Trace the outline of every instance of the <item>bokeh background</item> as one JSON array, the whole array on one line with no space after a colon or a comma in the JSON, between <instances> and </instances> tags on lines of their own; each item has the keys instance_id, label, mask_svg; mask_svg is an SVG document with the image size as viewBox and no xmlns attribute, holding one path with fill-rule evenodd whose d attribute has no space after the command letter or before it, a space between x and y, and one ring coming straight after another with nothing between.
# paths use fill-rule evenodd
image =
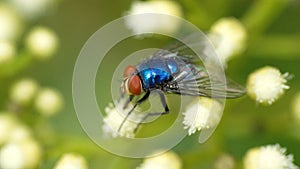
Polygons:
<instances>
[{"instance_id":1,"label":"bokeh background","mask_svg":"<svg viewBox=\"0 0 300 169\"><path fill-rule=\"evenodd\" d=\"M280 99L270 106L261 105L247 96L237 99L227 101L221 122L212 137L205 144L199 144L197 134L187 137L173 149L181 158L185 169L214 168L216 160L224 154L230 155L235 160L235 168L243 168L243 158L248 149L258 146L278 143L282 146L287 148L288 152L294 155L296 164L300 165L300 120L294 116L292 107L296 94L300 92L299 84L300 48L300 0L183 0L178 2L182 9L184 18L196 25L204 31L208 31L213 23L222 17L233 16L240 20L248 30L248 37L246 50L228 62L227 74L236 81L245 86L250 73L259 68L268 65L277 67L283 72L288 72L294 75L294 79L287 81L290 88ZM15 44L17 48L17 53L15 57L19 57L25 47L24 42L27 33L36 26L44 25L56 33L59 40L58 50L51 58L46 60L32 59L15 73L6 75L1 72L0 83L0 110L15 114L20 121L30 127L35 138L42 148L43 154L38 168L52 168L63 153L73 152L81 154L87 161L89 168L124 169L136 168L143 160L119 157L103 150L91 141L81 128L74 109L72 99L72 75L77 56L87 39L97 30L107 23L124 15L130 8L132 0L52 0L54 4L42 14L33 19L24 20L22 34ZM19 109L11 105L10 93L13 84L23 78L33 78L42 86L54 88L61 93L63 100L63 105L59 112L53 116L48 117L41 114L31 105ZM104 70L107 74L96 78L99 106L103 109L112 99L109 94L101 95L101 91L110 91L110 82L114 69L123 58L136 50L151 47L160 47L170 42L168 38L152 38L144 40L129 39L115 47L108 55L110 64L102 66L99 71ZM161 126L155 124L146 130L155 130ZM171 115L163 120L167 121L175 117ZM1 0L1 3L9 3L9 1Z\"/></svg>"}]
</instances>

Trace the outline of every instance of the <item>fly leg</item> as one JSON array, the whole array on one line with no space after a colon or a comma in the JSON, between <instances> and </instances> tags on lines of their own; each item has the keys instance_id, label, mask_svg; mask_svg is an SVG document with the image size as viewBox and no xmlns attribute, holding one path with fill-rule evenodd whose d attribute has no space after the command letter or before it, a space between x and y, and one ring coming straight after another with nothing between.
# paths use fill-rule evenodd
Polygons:
<instances>
[{"instance_id":1,"label":"fly leg","mask_svg":"<svg viewBox=\"0 0 300 169\"><path fill-rule=\"evenodd\" d=\"M138 100L132 108L127 114L123 120L119 128L118 127L118 132L120 131L125 122L136 107L137 106L144 102L149 96L150 95L150 91L147 91L145 95L139 100ZM128 105L130 101L129 101L127 105ZM127 99L130 100L130 99L131 98Z\"/></svg>"},{"instance_id":2,"label":"fly leg","mask_svg":"<svg viewBox=\"0 0 300 169\"><path fill-rule=\"evenodd\" d=\"M134 97L134 95L130 95L128 99L126 101L123 107L123 110L127 108L127 107Z\"/></svg>"},{"instance_id":3,"label":"fly leg","mask_svg":"<svg viewBox=\"0 0 300 169\"><path fill-rule=\"evenodd\" d=\"M149 113L143 117L137 125L135 129L134 128L134 133L136 133L136 132L140 126L148 117L155 116L164 115L169 113L169 109L167 103L166 104L166 99L164 93L160 90L156 90L156 91L159 95L161 102L164 108L164 112L155 112Z\"/></svg>"}]
</instances>

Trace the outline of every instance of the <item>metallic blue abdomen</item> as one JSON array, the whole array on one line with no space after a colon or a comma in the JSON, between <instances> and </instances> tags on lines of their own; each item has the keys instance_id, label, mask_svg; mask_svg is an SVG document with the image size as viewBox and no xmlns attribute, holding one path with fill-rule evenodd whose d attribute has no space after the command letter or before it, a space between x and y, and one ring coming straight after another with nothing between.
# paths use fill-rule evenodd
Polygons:
<instances>
[{"instance_id":1,"label":"metallic blue abdomen","mask_svg":"<svg viewBox=\"0 0 300 169\"><path fill-rule=\"evenodd\" d=\"M143 87L145 89L156 88L156 86L170 80L172 78L172 74L176 73L178 70L178 66L175 60L171 59L152 58L150 59L145 61L138 65L137 68L142 81Z\"/></svg>"}]
</instances>

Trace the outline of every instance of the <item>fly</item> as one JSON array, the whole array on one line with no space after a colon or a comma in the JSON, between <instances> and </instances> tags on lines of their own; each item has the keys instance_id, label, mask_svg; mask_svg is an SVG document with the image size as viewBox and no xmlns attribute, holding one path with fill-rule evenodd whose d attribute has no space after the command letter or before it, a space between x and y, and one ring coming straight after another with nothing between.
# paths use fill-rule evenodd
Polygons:
<instances>
[{"instance_id":1,"label":"fly","mask_svg":"<svg viewBox=\"0 0 300 169\"><path fill-rule=\"evenodd\" d=\"M131 101L132 103L134 97L142 97L135 102L133 107L127 114L120 126L119 132L124 123L136 107L148 99L151 93L158 93L161 102L164 108L164 111L160 112L147 113L138 124L134 131L135 133L139 127L148 117L162 115L169 113L169 108L166 101L165 94L174 94L215 98L222 98L231 99L240 97L245 94L245 89L240 85L226 77L226 82L217 80L213 85L210 79L215 77L213 75L209 75L204 66L200 62L198 57L190 52L188 47L184 45L173 45L167 50L160 50L155 53L149 58L142 61L137 65L129 65L125 68L121 88L122 98L126 93L129 97L124 106L124 110ZM225 86L227 88L221 88Z\"/></svg>"}]
</instances>

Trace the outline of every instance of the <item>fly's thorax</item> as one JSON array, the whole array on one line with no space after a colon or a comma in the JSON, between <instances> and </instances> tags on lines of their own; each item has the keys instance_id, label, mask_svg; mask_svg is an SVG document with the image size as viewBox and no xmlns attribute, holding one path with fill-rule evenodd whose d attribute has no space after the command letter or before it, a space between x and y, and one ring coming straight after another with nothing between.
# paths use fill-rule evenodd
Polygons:
<instances>
[{"instance_id":1,"label":"fly's thorax","mask_svg":"<svg viewBox=\"0 0 300 169\"><path fill-rule=\"evenodd\" d=\"M161 85L166 83L172 79L173 74L178 72L179 71L179 67L177 62L176 61L173 57L163 58L155 57L143 61L136 67L139 73L143 86L144 90L151 89L156 89L162 87Z\"/></svg>"}]
</instances>

